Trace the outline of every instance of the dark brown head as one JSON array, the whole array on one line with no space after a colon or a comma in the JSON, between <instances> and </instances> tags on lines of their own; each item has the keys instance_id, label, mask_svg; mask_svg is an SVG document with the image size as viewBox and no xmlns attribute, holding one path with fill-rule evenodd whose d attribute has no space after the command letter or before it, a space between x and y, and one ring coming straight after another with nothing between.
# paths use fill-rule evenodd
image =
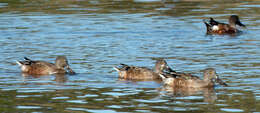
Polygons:
<instances>
[{"instance_id":1,"label":"dark brown head","mask_svg":"<svg viewBox=\"0 0 260 113\"><path fill-rule=\"evenodd\" d=\"M204 81L213 81L219 83L219 84L225 86L229 86L224 82L222 81L217 74L215 69L213 68L208 68L204 70Z\"/></svg>"},{"instance_id":2,"label":"dark brown head","mask_svg":"<svg viewBox=\"0 0 260 113\"><path fill-rule=\"evenodd\" d=\"M218 78L218 74L217 76L216 72L214 68L208 68L204 70L204 81L209 81L216 80Z\"/></svg>"},{"instance_id":3,"label":"dark brown head","mask_svg":"<svg viewBox=\"0 0 260 113\"><path fill-rule=\"evenodd\" d=\"M66 68L69 72L69 74L75 74L75 73L70 67L68 63L68 61L66 57L64 56L57 56L56 61L55 59L55 64L58 69L62 69Z\"/></svg>"},{"instance_id":4,"label":"dark brown head","mask_svg":"<svg viewBox=\"0 0 260 113\"><path fill-rule=\"evenodd\" d=\"M157 74L158 73L163 72L165 70L166 71L170 71L171 70L167 63L164 59L160 59L156 61L156 64L154 70Z\"/></svg>"},{"instance_id":5,"label":"dark brown head","mask_svg":"<svg viewBox=\"0 0 260 113\"><path fill-rule=\"evenodd\" d=\"M231 15L229 19L229 23L231 26L235 28L237 24L238 25L242 27L247 27L245 25L241 23L239 17L236 15Z\"/></svg>"}]
</instances>

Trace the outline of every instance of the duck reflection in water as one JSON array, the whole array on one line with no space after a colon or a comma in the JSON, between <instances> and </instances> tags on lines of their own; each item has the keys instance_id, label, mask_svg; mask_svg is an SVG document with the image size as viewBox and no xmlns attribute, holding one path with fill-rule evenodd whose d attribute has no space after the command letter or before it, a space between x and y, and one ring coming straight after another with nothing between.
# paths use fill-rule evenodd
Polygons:
<instances>
[{"instance_id":1,"label":"duck reflection in water","mask_svg":"<svg viewBox=\"0 0 260 113\"><path fill-rule=\"evenodd\" d=\"M182 88L166 86L163 86L163 87L158 90L160 90L162 95L166 95L172 97L179 97L194 96L198 95L199 96L202 94L204 98L203 97L204 102L210 103L214 103L217 98L216 92L215 92L214 88L196 88L190 87Z\"/></svg>"},{"instance_id":2,"label":"duck reflection in water","mask_svg":"<svg viewBox=\"0 0 260 113\"><path fill-rule=\"evenodd\" d=\"M25 73L22 73L22 75L26 81L30 79L31 78L37 78L43 81L55 81L58 83L63 83L67 82L68 77L67 76L66 74L59 74L47 75L41 76L43 75L33 75ZM54 80L52 80L53 75L55 77ZM50 84L48 83L46 82L46 84Z\"/></svg>"}]
</instances>

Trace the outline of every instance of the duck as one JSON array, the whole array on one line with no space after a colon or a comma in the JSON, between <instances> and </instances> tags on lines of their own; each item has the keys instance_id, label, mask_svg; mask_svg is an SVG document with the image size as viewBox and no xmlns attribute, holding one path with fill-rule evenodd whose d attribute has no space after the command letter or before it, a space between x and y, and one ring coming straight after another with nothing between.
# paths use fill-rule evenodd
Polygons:
<instances>
[{"instance_id":1,"label":"duck","mask_svg":"<svg viewBox=\"0 0 260 113\"><path fill-rule=\"evenodd\" d=\"M239 16L235 15L231 15L229 18L229 24L221 23L217 21L215 21L211 16L208 22L204 20L203 20L205 25L206 25L207 30L207 34L216 34L220 35L229 34L235 34L241 32L241 31L237 29L236 25L240 26L244 28L246 28L246 26L240 22Z\"/></svg>"},{"instance_id":2,"label":"duck","mask_svg":"<svg viewBox=\"0 0 260 113\"><path fill-rule=\"evenodd\" d=\"M185 73L179 74L173 74L168 72L163 72L159 74L161 78L163 81L164 86L176 87L181 88L205 88L214 87L215 85L215 83L220 83L218 84L225 86L229 86L219 78L219 75L217 75L216 70L213 68L208 68L203 71L204 73L204 77L205 78L201 79L197 76L189 74L183 74Z\"/></svg>"},{"instance_id":3,"label":"duck","mask_svg":"<svg viewBox=\"0 0 260 113\"><path fill-rule=\"evenodd\" d=\"M129 80L161 80L161 76L160 78L159 73L163 72L164 70L166 71L170 71L165 69L169 69L167 62L163 59L158 59L155 64L154 69L150 69L146 67L131 66L124 64L121 63L119 66L114 67L114 69L118 72L119 76L120 79Z\"/></svg>"},{"instance_id":4,"label":"duck","mask_svg":"<svg viewBox=\"0 0 260 113\"><path fill-rule=\"evenodd\" d=\"M70 67L67 60L66 56L57 56L55 62L56 63L50 63L45 61L33 60L30 59L26 57L24 57L24 61L17 61L15 62L19 65L22 72L30 75L43 75L60 74L69 74L73 75L76 74Z\"/></svg>"}]
</instances>

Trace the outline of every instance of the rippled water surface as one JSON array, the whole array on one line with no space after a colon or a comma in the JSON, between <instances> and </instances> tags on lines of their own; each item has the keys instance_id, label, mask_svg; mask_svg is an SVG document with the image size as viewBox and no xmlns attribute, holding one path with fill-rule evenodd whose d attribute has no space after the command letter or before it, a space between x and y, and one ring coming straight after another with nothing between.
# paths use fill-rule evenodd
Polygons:
<instances>
[{"instance_id":1,"label":"rippled water surface","mask_svg":"<svg viewBox=\"0 0 260 113\"><path fill-rule=\"evenodd\" d=\"M260 39L259 35L260 15L260 2L252 0L245 1L239 0L234 1L228 0L156 0L0 0L0 47L0 95L0 112L98 112L102 113L129 112L199 112L260 112ZM157 58L165 58L170 66L178 71L191 73L201 77L201 70L210 67L214 67L223 80L229 83L228 87L217 86L213 89L199 89L171 90L163 88L161 82L149 81L134 81L118 80L118 74L111 68L121 63L152 68ZM58 55L66 55L72 68L79 74L75 75L24 76L15 61L22 60L25 55L32 59L53 62ZM233 14L239 15L242 22L247 25L247 29L242 29L244 33L236 36L205 36L206 29L202 20L212 17L219 21L226 23L228 17Z\"/></svg>"}]
</instances>

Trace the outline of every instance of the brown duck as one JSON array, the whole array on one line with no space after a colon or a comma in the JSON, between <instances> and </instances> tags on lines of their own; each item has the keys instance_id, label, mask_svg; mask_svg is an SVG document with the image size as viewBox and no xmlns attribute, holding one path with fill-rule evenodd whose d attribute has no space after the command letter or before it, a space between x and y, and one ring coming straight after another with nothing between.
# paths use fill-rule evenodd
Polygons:
<instances>
[{"instance_id":1,"label":"brown duck","mask_svg":"<svg viewBox=\"0 0 260 113\"><path fill-rule=\"evenodd\" d=\"M208 68L204 70L204 78L202 79L194 75L181 73L166 73L164 72L159 74L160 76L163 80L164 85L174 87L190 87L197 88L208 87L212 87L214 86L216 82L222 85L227 86L227 84L222 81L217 74L214 68Z\"/></svg>"},{"instance_id":2,"label":"brown duck","mask_svg":"<svg viewBox=\"0 0 260 113\"><path fill-rule=\"evenodd\" d=\"M36 75L42 75L59 74L67 74L65 73L71 74L75 74L75 73L69 66L67 58L64 56L58 56L55 61L55 64L44 61L38 61L32 60L26 57L23 58L26 60L22 61L17 61L17 63L20 67L22 72L27 74Z\"/></svg>"},{"instance_id":3,"label":"brown duck","mask_svg":"<svg viewBox=\"0 0 260 113\"><path fill-rule=\"evenodd\" d=\"M132 80L159 80L161 79L159 75L159 73L163 72L165 69L169 69L169 68L165 60L161 59L159 60L157 60L155 66L153 70L145 67L130 66L125 64L121 64L118 66L113 68L117 71L118 71L119 77L119 78L123 79Z\"/></svg>"}]
</instances>

